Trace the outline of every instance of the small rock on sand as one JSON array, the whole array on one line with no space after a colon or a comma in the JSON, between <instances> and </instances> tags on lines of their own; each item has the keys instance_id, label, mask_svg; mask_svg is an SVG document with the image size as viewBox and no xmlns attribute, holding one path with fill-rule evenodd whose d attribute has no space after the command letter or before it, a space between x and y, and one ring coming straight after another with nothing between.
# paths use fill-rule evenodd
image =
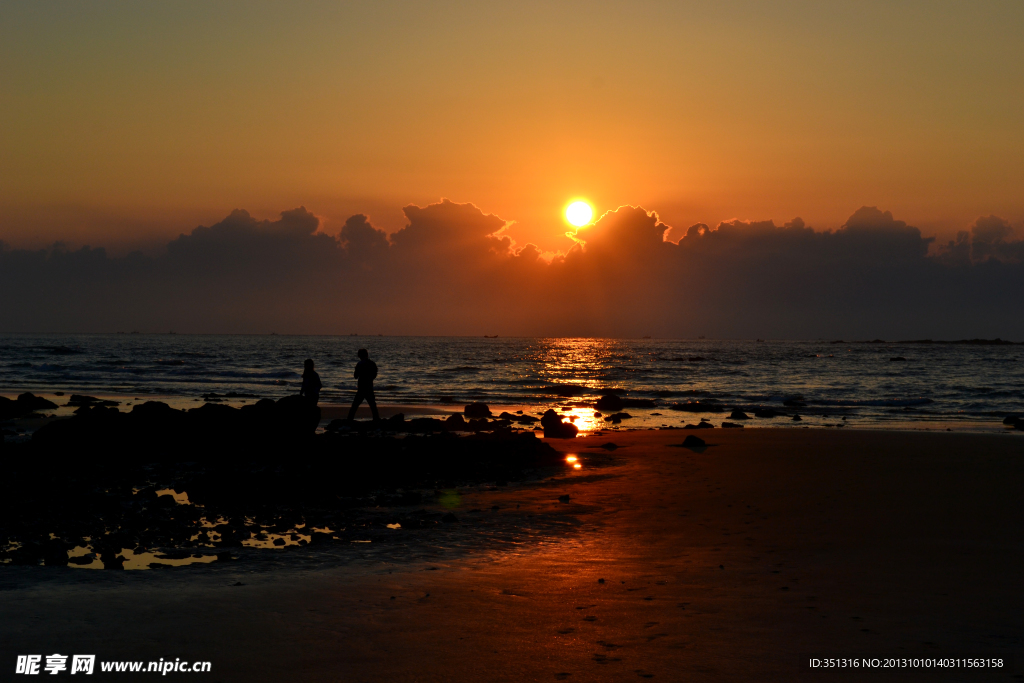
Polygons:
<instances>
[{"instance_id":1,"label":"small rock on sand","mask_svg":"<svg viewBox=\"0 0 1024 683\"><path fill-rule=\"evenodd\" d=\"M477 402L465 406L464 411L465 416L469 418L482 418L491 416L491 412L488 406L483 403Z\"/></svg>"}]
</instances>

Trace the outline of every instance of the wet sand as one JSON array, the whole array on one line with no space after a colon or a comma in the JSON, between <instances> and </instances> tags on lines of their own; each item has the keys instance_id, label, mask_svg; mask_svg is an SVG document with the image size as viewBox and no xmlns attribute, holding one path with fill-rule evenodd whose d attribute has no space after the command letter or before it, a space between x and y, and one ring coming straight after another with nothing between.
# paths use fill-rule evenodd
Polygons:
<instances>
[{"instance_id":1,"label":"wet sand","mask_svg":"<svg viewBox=\"0 0 1024 683\"><path fill-rule=\"evenodd\" d=\"M581 454L584 468L553 480L492 490L466 490L456 511L462 537L487 536L493 522L505 542L436 552L431 559L401 560L401 553L366 554L356 563L302 570L262 569L257 562L139 572L86 572L60 568L3 568L0 627L6 662L19 653L96 653L100 659L202 659L214 662L210 681L549 681L1022 680L1024 513L1018 493L1024 472L1024 438L1020 434L980 435L784 429L714 430L699 432L710 446L701 453L675 446L691 431L625 432L552 443L562 451ZM1003 657L1007 667L992 670L810 671L809 657ZM540 518L561 521L565 531L533 539L515 526ZM611 454L591 447L610 441L621 447Z\"/></svg>"}]
</instances>

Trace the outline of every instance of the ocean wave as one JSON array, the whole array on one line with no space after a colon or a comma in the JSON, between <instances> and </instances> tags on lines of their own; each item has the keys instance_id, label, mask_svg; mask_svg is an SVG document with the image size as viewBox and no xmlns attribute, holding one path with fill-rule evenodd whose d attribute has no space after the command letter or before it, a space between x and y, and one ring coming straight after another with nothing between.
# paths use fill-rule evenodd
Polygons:
<instances>
[{"instance_id":1,"label":"ocean wave","mask_svg":"<svg viewBox=\"0 0 1024 683\"><path fill-rule=\"evenodd\" d=\"M811 398L806 400L808 404L815 405L831 406L872 407L896 407L926 405L933 404L934 400L929 398L879 399L817 399Z\"/></svg>"},{"instance_id":2,"label":"ocean wave","mask_svg":"<svg viewBox=\"0 0 1024 683\"><path fill-rule=\"evenodd\" d=\"M75 355L85 353L81 350L61 345L61 346L40 347L53 355Z\"/></svg>"},{"instance_id":3,"label":"ocean wave","mask_svg":"<svg viewBox=\"0 0 1024 683\"><path fill-rule=\"evenodd\" d=\"M228 370L212 370L201 368L186 368L181 370L170 371L166 374L177 376L205 376L221 378L257 379L262 378L291 378L300 376L298 372L292 371L258 372L251 372Z\"/></svg>"}]
</instances>

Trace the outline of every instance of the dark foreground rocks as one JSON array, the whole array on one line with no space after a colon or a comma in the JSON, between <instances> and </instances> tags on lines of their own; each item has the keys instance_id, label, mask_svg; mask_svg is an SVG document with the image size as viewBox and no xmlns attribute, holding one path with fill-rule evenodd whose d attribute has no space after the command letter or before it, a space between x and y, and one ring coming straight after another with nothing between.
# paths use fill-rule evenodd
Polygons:
<instances>
[{"instance_id":1,"label":"dark foreground rocks","mask_svg":"<svg viewBox=\"0 0 1024 683\"><path fill-rule=\"evenodd\" d=\"M14 400L4 397L0 397L0 420L5 420L19 417L23 417L37 411L56 409L58 405L42 397L38 397L30 393L23 393Z\"/></svg>"},{"instance_id":2,"label":"dark foreground rocks","mask_svg":"<svg viewBox=\"0 0 1024 683\"><path fill-rule=\"evenodd\" d=\"M564 422L561 417L554 410L548 409L541 418L541 425L543 428L545 438L575 438L579 431L577 427L570 422Z\"/></svg>"},{"instance_id":3,"label":"dark foreground rocks","mask_svg":"<svg viewBox=\"0 0 1024 683\"><path fill-rule=\"evenodd\" d=\"M88 544L108 568L116 568L121 550L236 547L262 533L281 533L303 526L316 544L342 535L345 513L368 506L417 505L434 491L472 483L518 480L543 468L561 465L561 456L531 432L518 432L488 422L490 430L458 436L433 424L419 434L402 418L368 428L315 434L319 412L297 396L275 402L267 400L239 409L215 403L183 412L152 401L123 413L106 406L86 406L71 418L55 421L39 429L27 443L6 444L0 481L0 559L19 564L67 565L69 549ZM177 501L168 489L184 495Z\"/></svg>"}]
</instances>

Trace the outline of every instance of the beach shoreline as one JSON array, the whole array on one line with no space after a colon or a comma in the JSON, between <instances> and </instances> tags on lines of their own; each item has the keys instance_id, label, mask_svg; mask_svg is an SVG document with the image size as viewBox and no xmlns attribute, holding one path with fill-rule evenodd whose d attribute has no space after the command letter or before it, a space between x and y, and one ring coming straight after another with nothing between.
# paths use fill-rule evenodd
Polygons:
<instances>
[{"instance_id":1,"label":"beach shoreline","mask_svg":"<svg viewBox=\"0 0 1024 683\"><path fill-rule=\"evenodd\" d=\"M312 549L277 550L271 569L260 569L261 559L141 572L76 572L67 568L6 567L0 619L8 654L73 648L109 659L180 657L213 661L216 680L416 680L626 680L651 676L658 680L863 680L863 672L811 671L807 658L850 656L1003 657L1006 666L984 671L928 670L872 671L879 680L1012 680L1019 672L1023 599L1017 585L1024 554L1024 518L1016 494L1024 469L1024 443L1015 436L854 430L703 430L706 449L679 448L686 431L629 431L568 440L546 440L562 453L579 455L583 470L506 487L477 486L461 491L451 536L409 536L386 551L359 545L353 562L287 563ZM554 532L531 536L528 525L545 519ZM501 537L498 544L473 544L490 533ZM596 448L613 441L615 451Z\"/></svg>"},{"instance_id":2,"label":"beach shoreline","mask_svg":"<svg viewBox=\"0 0 1024 683\"><path fill-rule=\"evenodd\" d=\"M661 407L628 409L633 417L618 424L608 424L597 418L591 403L568 400L551 400L540 402L526 403L488 404L494 416L504 411L539 416L549 409L554 409L567 418L574 417L583 435L601 431L652 430L683 427L705 418L717 427L730 420L727 412L678 412ZM1013 425L1007 426L998 418L936 416L931 418L895 415L888 419L852 417L846 420L839 414L821 416L805 413L799 425L794 425L790 416L782 415L774 418L754 419L740 423L746 429L774 429L794 427L816 429L826 428L868 430L948 431L993 434L1013 431ZM134 395L107 391L88 393L95 399L117 402L119 411L130 411L132 407L150 401L162 402L177 410L188 410L211 402L195 396L174 394ZM76 407L67 405L72 392L39 391L34 394L59 405L57 409L44 410L41 414L7 421L7 429L26 436L55 418L66 418L73 415ZM444 417L464 413L464 405L452 403L399 403L385 401L378 403L379 415L385 419L402 413L407 419L421 417ZM332 420L347 418L351 403L320 401L321 414L320 429L326 427ZM251 396L218 398L212 402L237 408L254 403L257 399ZM372 416L369 408L364 402L357 411L356 420L369 420ZM13 400L24 392L0 391L0 396ZM561 408L572 406L567 412Z\"/></svg>"}]
</instances>

